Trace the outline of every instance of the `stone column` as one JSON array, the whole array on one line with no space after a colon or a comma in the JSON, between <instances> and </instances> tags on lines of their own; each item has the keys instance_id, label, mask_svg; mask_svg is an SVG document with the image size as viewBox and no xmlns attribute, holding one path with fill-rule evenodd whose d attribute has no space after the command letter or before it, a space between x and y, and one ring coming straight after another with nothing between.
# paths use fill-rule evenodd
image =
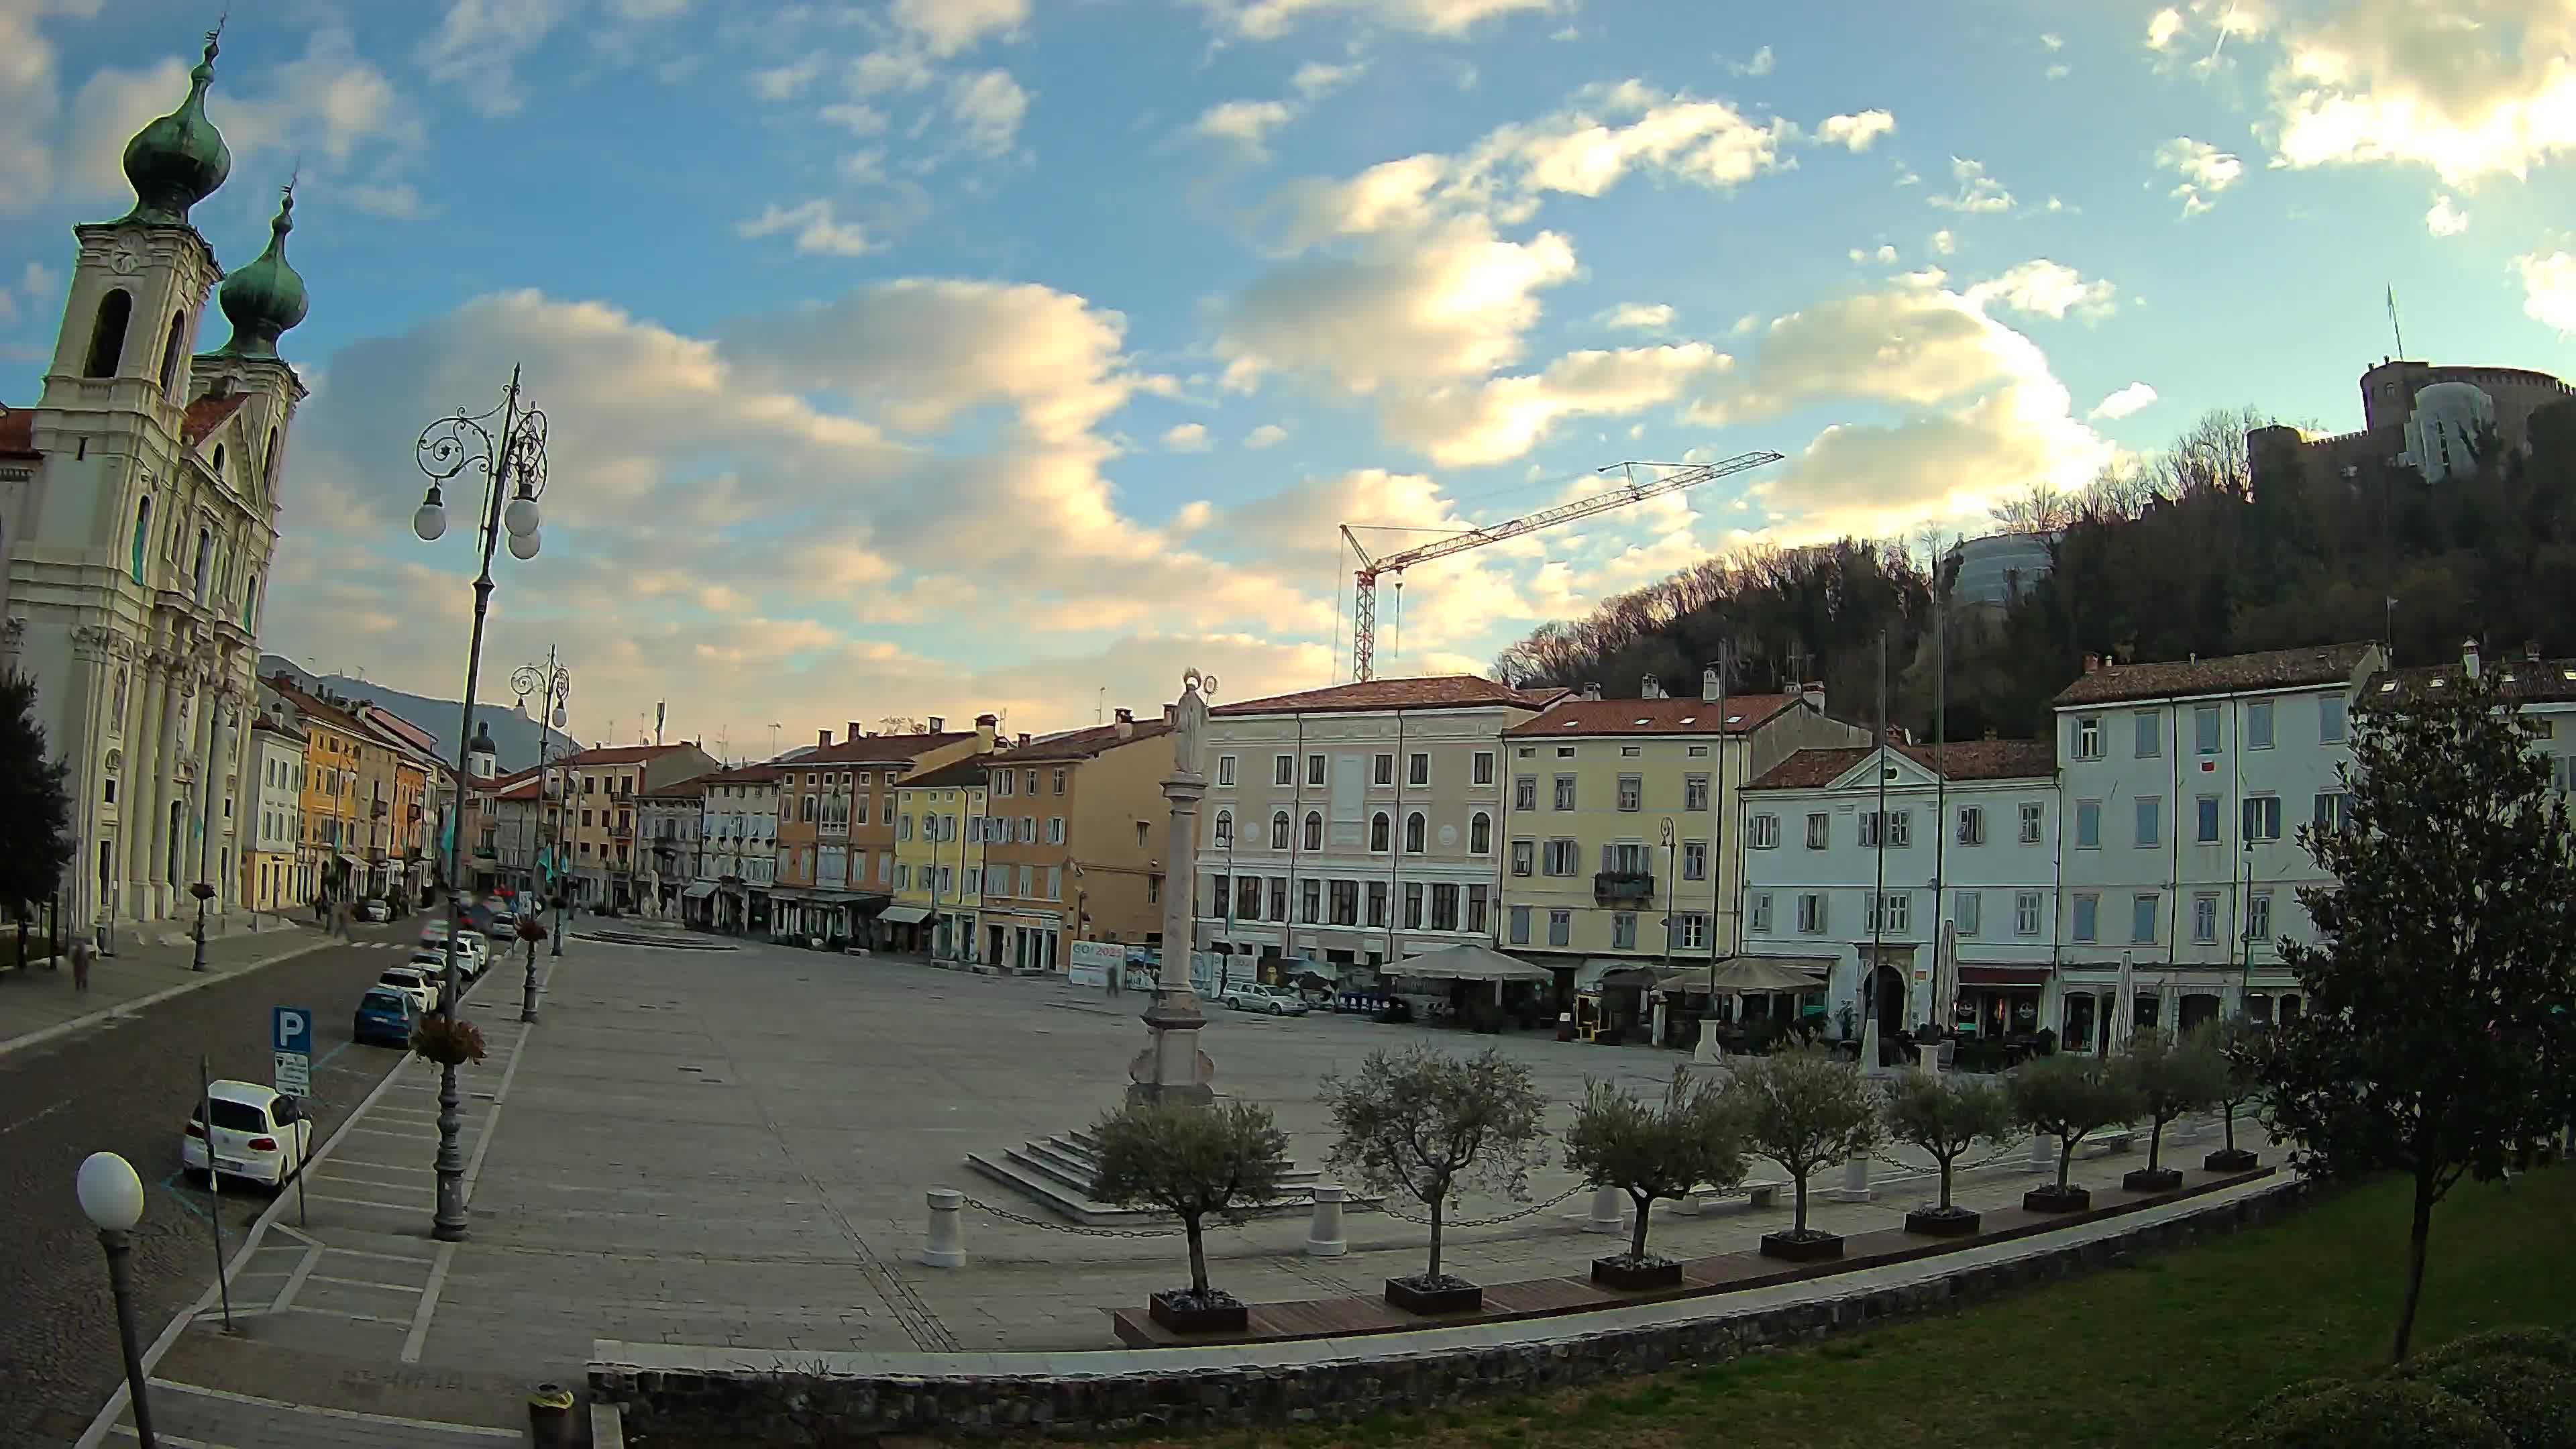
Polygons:
<instances>
[{"instance_id":1,"label":"stone column","mask_svg":"<svg viewBox=\"0 0 2576 1449\"><path fill-rule=\"evenodd\" d=\"M116 869L114 914L122 919L140 918L144 905L137 887L149 879L153 840L158 827L154 815L162 711L166 706L167 682L156 655L147 649L138 652L132 663L134 699L125 722L125 758L120 780L119 841Z\"/></svg>"},{"instance_id":2,"label":"stone column","mask_svg":"<svg viewBox=\"0 0 2576 1449\"><path fill-rule=\"evenodd\" d=\"M1194 942L1197 807L1209 787L1199 768L1207 710L1203 689L1212 689L1215 681L1193 669L1185 673L1183 694L1175 709L1175 767L1161 784L1170 808L1164 899L1164 920L1161 968L1153 1003L1141 1016L1149 1031L1149 1045L1131 1064L1128 1100L1203 1105L1212 1101L1213 1064L1198 1049L1198 1032L1206 1022L1190 980L1190 959Z\"/></svg>"}]
</instances>

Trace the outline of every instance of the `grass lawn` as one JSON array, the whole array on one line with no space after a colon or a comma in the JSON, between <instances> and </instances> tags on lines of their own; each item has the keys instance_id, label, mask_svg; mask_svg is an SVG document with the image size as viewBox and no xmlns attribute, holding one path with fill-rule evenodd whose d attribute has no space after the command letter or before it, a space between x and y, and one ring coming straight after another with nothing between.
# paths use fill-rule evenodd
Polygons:
<instances>
[{"instance_id":1,"label":"grass lawn","mask_svg":"<svg viewBox=\"0 0 2576 1449\"><path fill-rule=\"evenodd\" d=\"M2387 1356L2402 1287L2408 1186L2392 1180L2332 1197L2278 1224L1931 1319L1834 1340L1812 1349L1766 1354L1589 1389L1347 1427L1240 1432L1185 1442L1205 1446L1391 1445L1461 1449L1724 1444L1729 1449L1931 1449L1935 1446L2065 1445L2204 1449L2270 1390L2306 1376L2364 1371ZM2471 1330L2509 1324L2576 1325L2576 1169L2559 1167L2502 1186L2463 1183L2437 1212L2415 1342L2419 1350Z\"/></svg>"}]
</instances>

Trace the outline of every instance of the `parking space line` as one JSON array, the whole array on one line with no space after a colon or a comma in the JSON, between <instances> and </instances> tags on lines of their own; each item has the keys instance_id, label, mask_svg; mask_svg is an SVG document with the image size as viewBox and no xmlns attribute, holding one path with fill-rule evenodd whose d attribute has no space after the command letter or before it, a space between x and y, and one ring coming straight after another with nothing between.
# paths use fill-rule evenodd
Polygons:
<instances>
[{"instance_id":1,"label":"parking space line","mask_svg":"<svg viewBox=\"0 0 2576 1449\"><path fill-rule=\"evenodd\" d=\"M433 1264L437 1258L334 1246L328 1246L325 1251L332 1254L415 1264Z\"/></svg>"},{"instance_id":2,"label":"parking space line","mask_svg":"<svg viewBox=\"0 0 2576 1449\"><path fill-rule=\"evenodd\" d=\"M420 1173L432 1173L435 1169L396 1164L388 1164L350 1159L345 1161L335 1158L319 1171L321 1175L326 1175L331 1167L356 1167L374 1170Z\"/></svg>"},{"instance_id":3,"label":"parking space line","mask_svg":"<svg viewBox=\"0 0 2576 1449\"><path fill-rule=\"evenodd\" d=\"M308 1414L350 1421L445 1432L520 1442L524 1436L523 1430L441 1422L314 1405L308 1405L154 1378L148 1382L153 1390L166 1390L278 1411Z\"/></svg>"},{"instance_id":4,"label":"parking space line","mask_svg":"<svg viewBox=\"0 0 2576 1449\"><path fill-rule=\"evenodd\" d=\"M294 1304L289 1306L283 1311L304 1313L319 1316L327 1316L352 1321L373 1323L391 1326L407 1326L405 1321L372 1315Z\"/></svg>"},{"instance_id":5,"label":"parking space line","mask_svg":"<svg viewBox=\"0 0 2576 1449\"><path fill-rule=\"evenodd\" d=\"M320 1249L316 1246L309 1246L302 1249L299 1259L270 1304L271 1310L281 1310L291 1305L296 1295L320 1259Z\"/></svg>"},{"instance_id":6,"label":"parking space line","mask_svg":"<svg viewBox=\"0 0 2576 1449\"><path fill-rule=\"evenodd\" d=\"M391 1291L417 1295L425 1291L419 1286L370 1280L349 1278L315 1273L307 1275L310 1281Z\"/></svg>"},{"instance_id":7,"label":"parking space line","mask_svg":"<svg viewBox=\"0 0 2576 1449\"><path fill-rule=\"evenodd\" d=\"M405 1364L419 1362L454 1252L454 1242L441 1244L427 1281L423 1289L400 1357Z\"/></svg>"},{"instance_id":8,"label":"parking space line","mask_svg":"<svg viewBox=\"0 0 2576 1449\"><path fill-rule=\"evenodd\" d=\"M232 1445L174 1435L156 1431L155 1438L159 1444L170 1446L174 1449L235 1449ZM124 1439L139 1439L138 1431L127 1425L119 1424L111 1428L111 1433Z\"/></svg>"},{"instance_id":9,"label":"parking space line","mask_svg":"<svg viewBox=\"0 0 2576 1449\"><path fill-rule=\"evenodd\" d=\"M375 1200L351 1198L315 1192L310 1196L317 1200L348 1205L364 1206L400 1212L408 1212L417 1210L417 1204L399 1205Z\"/></svg>"}]
</instances>

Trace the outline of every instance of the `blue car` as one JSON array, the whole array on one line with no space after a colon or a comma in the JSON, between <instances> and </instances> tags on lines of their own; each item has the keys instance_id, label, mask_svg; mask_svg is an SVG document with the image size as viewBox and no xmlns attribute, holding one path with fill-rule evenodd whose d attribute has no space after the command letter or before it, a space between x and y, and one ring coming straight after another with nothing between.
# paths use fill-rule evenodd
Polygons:
<instances>
[{"instance_id":1,"label":"blue car","mask_svg":"<svg viewBox=\"0 0 2576 1449\"><path fill-rule=\"evenodd\" d=\"M359 1043L376 1043L400 1047L408 1044L419 1019L418 1009L409 994L387 987L375 987L367 991L356 1008L352 1031L353 1039Z\"/></svg>"}]
</instances>

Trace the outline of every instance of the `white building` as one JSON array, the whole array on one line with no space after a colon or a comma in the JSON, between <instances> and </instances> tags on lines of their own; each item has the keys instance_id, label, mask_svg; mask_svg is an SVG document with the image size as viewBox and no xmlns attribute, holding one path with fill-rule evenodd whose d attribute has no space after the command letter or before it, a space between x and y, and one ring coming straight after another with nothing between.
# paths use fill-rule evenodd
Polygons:
<instances>
[{"instance_id":1,"label":"white building","mask_svg":"<svg viewBox=\"0 0 2576 1449\"><path fill-rule=\"evenodd\" d=\"M248 877L242 884L244 904L251 910L286 914L311 901L319 887L302 856L305 740L301 732L285 721L255 717L251 726L248 765L255 787L250 806L252 839L243 856Z\"/></svg>"},{"instance_id":2,"label":"white building","mask_svg":"<svg viewBox=\"0 0 2576 1449\"><path fill-rule=\"evenodd\" d=\"M261 603L281 514L276 486L294 411L307 394L275 343L306 314L305 287L283 257L293 198L279 208L266 253L227 277L188 213L226 180L231 157L203 108L217 50L210 39L179 109L148 124L123 150L123 167L138 200L120 219L78 226L62 323L36 406L0 413L0 465L7 468L7 619L0 626L0 660L34 676L46 738L68 765L78 856L63 889L72 917L108 926L168 920L195 909L186 888L201 879L215 887L214 907L230 908L246 875L237 856L251 721ZM232 335L217 351L194 352L217 279Z\"/></svg>"},{"instance_id":3,"label":"white building","mask_svg":"<svg viewBox=\"0 0 2576 1449\"><path fill-rule=\"evenodd\" d=\"M1204 749L1210 788L1201 809L1196 936L1202 950L1264 958L1308 957L1344 966L1375 967L1463 941L1492 943L1501 895L1503 790L1502 731L1536 715L1559 691L1526 693L1477 676L1373 680L1213 708Z\"/></svg>"},{"instance_id":4,"label":"white building","mask_svg":"<svg viewBox=\"0 0 2576 1449\"><path fill-rule=\"evenodd\" d=\"M2063 1003L2054 1024L2069 1044L2106 1041L2122 958L2132 964L2132 1019L2140 1031L2184 1027L2241 1010L2261 1020L2296 1014L2300 990L2279 955L2278 941L2314 939L2295 892L2326 881L2296 837L2298 826L2338 818L2353 707L2385 660L2377 645L2348 644L2177 662L2123 665L2087 658L2087 672L2055 699L2064 815L2059 973Z\"/></svg>"},{"instance_id":5,"label":"white building","mask_svg":"<svg viewBox=\"0 0 2576 1449\"><path fill-rule=\"evenodd\" d=\"M777 765L758 764L706 774L700 781L706 786L701 808L697 877L684 892L684 919L729 933L754 933L767 931L776 876L777 828L781 778L788 773Z\"/></svg>"},{"instance_id":6,"label":"white building","mask_svg":"<svg viewBox=\"0 0 2576 1449\"><path fill-rule=\"evenodd\" d=\"M2051 969L2056 955L2058 808L2052 747L2046 742L1977 741L1948 744L1801 750L1754 780L1742 793L1744 955L1820 973L1830 1020L1853 1029L1873 1010L1887 1038L1932 1018L1945 997L1955 1003L1949 1026L1983 1038L2035 1031L2049 1023ZM1943 928L1955 926L1955 963L1941 957Z\"/></svg>"}]
</instances>

